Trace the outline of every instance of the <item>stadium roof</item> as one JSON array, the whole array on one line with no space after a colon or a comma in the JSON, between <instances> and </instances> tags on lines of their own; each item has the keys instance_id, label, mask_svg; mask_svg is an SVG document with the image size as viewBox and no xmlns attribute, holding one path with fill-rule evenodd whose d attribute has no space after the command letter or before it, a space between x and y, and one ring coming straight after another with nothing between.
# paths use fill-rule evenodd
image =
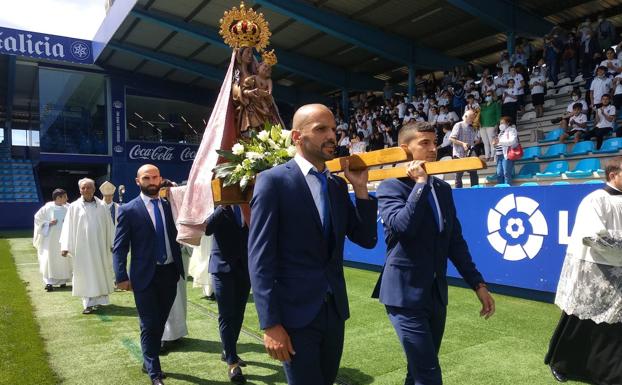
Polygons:
<instances>
[{"instance_id":1,"label":"stadium roof","mask_svg":"<svg viewBox=\"0 0 622 385\"><path fill-rule=\"evenodd\" d=\"M252 0L245 3L263 13L272 31L271 44L276 50L280 63L273 69L273 78L283 99L298 99L302 96L325 95L342 90L381 90L385 81L406 86L409 67L428 72L470 62L486 65L496 62L499 52L505 49L507 32L513 32L514 36L540 37L557 24L567 27L574 26L589 16L605 13L617 26L622 25L622 1L606 0L591 1L579 0L548 1L542 0L491 1L479 0L309 0ZM97 61L98 65L210 89L218 89L230 58L231 49L225 45L217 32L223 12L240 3L232 0L140 0L115 34L113 39Z\"/></svg>"}]
</instances>

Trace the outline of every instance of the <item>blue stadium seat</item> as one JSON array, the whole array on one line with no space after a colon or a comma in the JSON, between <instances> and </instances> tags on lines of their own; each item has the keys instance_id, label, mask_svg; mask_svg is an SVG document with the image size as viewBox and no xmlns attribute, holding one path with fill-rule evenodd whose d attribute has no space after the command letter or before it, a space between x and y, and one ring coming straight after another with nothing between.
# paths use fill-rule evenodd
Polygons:
<instances>
[{"instance_id":1,"label":"blue stadium seat","mask_svg":"<svg viewBox=\"0 0 622 385\"><path fill-rule=\"evenodd\" d=\"M469 187L471 188L485 188L485 186L480 184L472 186Z\"/></svg>"},{"instance_id":2,"label":"blue stadium seat","mask_svg":"<svg viewBox=\"0 0 622 385\"><path fill-rule=\"evenodd\" d=\"M520 185L521 186L527 187L530 186L539 186L539 183L535 182L525 182Z\"/></svg>"},{"instance_id":3,"label":"blue stadium seat","mask_svg":"<svg viewBox=\"0 0 622 385\"><path fill-rule=\"evenodd\" d=\"M592 180L584 181L583 184L602 184L606 183L602 180L597 180L596 179Z\"/></svg>"},{"instance_id":4,"label":"blue stadium seat","mask_svg":"<svg viewBox=\"0 0 622 385\"><path fill-rule=\"evenodd\" d=\"M565 131L561 128L558 128L553 130L546 133L543 139L539 140L539 143L546 143L555 142L559 140L561 135Z\"/></svg>"},{"instance_id":5,"label":"blue stadium seat","mask_svg":"<svg viewBox=\"0 0 622 385\"><path fill-rule=\"evenodd\" d=\"M532 147L528 147L524 149L523 155L520 160L531 160L540 157L541 151L540 147L538 146L534 146Z\"/></svg>"},{"instance_id":6,"label":"blue stadium seat","mask_svg":"<svg viewBox=\"0 0 622 385\"><path fill-rule=\"evenodd\" d=\"M497 184L493 187L501 187L499 188L507 187L511 187L511 185L506 183L500 183L498 184Z\"/></svg>"},{"instance_id":7,"label":"blue stadium seat","mask_svg":"<svg viewBox=\"0 0 622 385\"><path fill-rule=\"evenodd\" d=\"M566 176L574 178L584 178L593 176L593 173L598 171L600 168L600 162L598 158L587 158L579 161L576 166L574 170L565 172Z\"/></svg>"},{"instance_id":8,"label":"blue stadium seat","mask_svg":"<svg viewBox=\"0 0 622 385\"><path fill-rule=\"evenodd\" d=\"M548 159L560 157L562 155L566 152L566 145L562 143L560 143L549 146L547 150L544 154L539 157L542 159Z\"/></svg>"},{"instance_id":9,"label":"blue stadium seat","mask_svg":"<svg viewBox=\"0 0 622 385\"><path fill-rule=\"evenodd\" d=\"M539 178L549 178L560 177L562 173L568 171L568 161L556 161L548 164L543 173L536 173L535 176Z\"/></svg>"},{"instance_id":10,"label":"blue stadium seat","mask_svg":"<svg viewBox=\"0 0 622 385\"><path fill-rule=\"evenodd\" d=\"M540 165L537 163L527 163L522 166L516 178L521 179L531 179L536 173L540 172Z\"/></svg>"},{"instance_id":11,"label":"blue stadium seat","mask_svg":"<svg viewBox=\"0 0 622 385\"><path fill-rule=\"evenodd\" d=\"M569 185L570 183L566 181L554 181L556 182L552 182L551 185Z\"/></svg>"},{"instance_id":12,"label":"blue stadium seat","mask_svg":"<svg viewBox=\"0 0 622 385\"><path fill-rule=\"evenodd\" d=\"M606 153L617 153L621 148L622 150L622 138L616 137L614 138L606 139L603 143L600 150L596 150L592 152L595 154Z\"/></svg>"},{"instance_id":13,"label":"blue stadium seat","mask_svg":"<svg viewBox=\"0 0 622 385\"><path fill-rule=\"evenodd\" d=\"M590 140L586 141L584 141L576 143L571 151L564 154L567 157L571 157L585 155L595 150L595 145L593 144L595 143Z\"/></svg>"}]
</instances>

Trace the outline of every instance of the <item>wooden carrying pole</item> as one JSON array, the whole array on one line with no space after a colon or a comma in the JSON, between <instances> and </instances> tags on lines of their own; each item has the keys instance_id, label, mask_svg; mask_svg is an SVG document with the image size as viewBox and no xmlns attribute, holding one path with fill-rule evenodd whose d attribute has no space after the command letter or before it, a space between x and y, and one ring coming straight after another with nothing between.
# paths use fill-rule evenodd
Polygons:
<instances>
[{"instance_id":1,"label":"wooden carrying pole","mask_svg":"<svg viewBox=\"0 0 622 385\"><path fill-rule=\"evenodd\" d=\"M344 178L343 172L347 159L350 169L355 171L369 168L369 182L393 178L400 178L407 177L407 163L413 158L400 147L394 147L381 150L358 154L334 159L325 163L330 172ZM423 167L428 174L433 175L483 169L487 166L481 159L474 157L456 159L432 162L426 162ZM215 205L224 205L248 203L252 196L252 185L248 186L245 192L241 192L238 186L231 186L223 187L222 180L214 178L212 186L214 201ZM373 168L379 166L383 168Z\"/></svg>"}]
</instances>

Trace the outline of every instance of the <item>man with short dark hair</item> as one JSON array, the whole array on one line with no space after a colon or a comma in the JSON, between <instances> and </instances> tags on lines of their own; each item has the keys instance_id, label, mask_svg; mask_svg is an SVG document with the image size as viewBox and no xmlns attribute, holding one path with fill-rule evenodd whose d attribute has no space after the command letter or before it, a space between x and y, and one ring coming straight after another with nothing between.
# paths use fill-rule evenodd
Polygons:
<instances>
[{"instance_id":1,"label":"man with short dark hair","mask_svg":"<svg viewBox=\"0 0 622 385\"><path fill-rule=\"evenodd\" d=\"M442 378L438 356L445 325L448 290L446 276L448 257L474 292L483 306L479 314L487 319L494 314L495 305L482 276L476 268L463 238L460 223L457 217L450 186L442 180L427 175L424 162L434 161L437 155L434 129L427 123L406 124L400 132L399 145L412 155L413 160L408 166L408 177L383 181L378 188L379 211L383 221L387 255L382 273L372 295L385 305L388 316L395 329L407 357L408 367L405 385L442 385Z\"/></svg>"},{"instance_id":2,"label":"man with short dark hair","mask_svg":"<svg viewBox=\"0 0 622 385\"><path fill-rule=\"evenodd\" d=\"M71 258L61 257L60 242L61 231L66 213L68 208L66 191L62 189L55 189L52 194L53 201L47 203L37 211L34 217L34 227L33 244L37 250L40 270L45 284L45 290L49 292L54 291L54 285L58 285L63 289L72 278L72 267Z\"/></svg>"}]
</instances>

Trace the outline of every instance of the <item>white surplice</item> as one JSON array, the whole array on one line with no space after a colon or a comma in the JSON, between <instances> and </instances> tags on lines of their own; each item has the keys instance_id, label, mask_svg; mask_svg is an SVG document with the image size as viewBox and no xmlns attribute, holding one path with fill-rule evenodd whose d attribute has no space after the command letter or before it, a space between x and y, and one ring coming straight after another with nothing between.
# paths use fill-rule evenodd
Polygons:
<instances>
[{"instance_id":1,"label":"white surplice","mask_svg":"<svg viewBox=\"0 0 622 385\"><path fill-rule=\"evenodd\" d=\"M190 259L190 263L188 275L193 276L193 288L201 287L205 296L209 296L214 293L211 275L208 271L210 256L211 256L212 236L204 236L201 238L199 246L193 246L192 256Z\"/></svg>"},{"instance_id":2,"label":"white surplice","mask_svg":"<svg viewBox=\"0 0 622 385\"><path fill-rule=\"evenodd\" d=\"M612 195L600 188L586 196L580 204L558 284L555 303L568 314L574 315L583 320L589 319L597 323L622 323L622 195Z\"/></svg>"},{"instance_id":3,"label":"white surplice","mask_svg":"<svg viewBox=\"0 0 622 385\"><path fill-rule=\"evenodd\" d=\"M167 320L162 338L162 341L175 341L189 334L186 321L187 313L187 297L186 280L180 277L177 284L177 294L171 309ZM186 278L188 275L188 268L191 248L188 246L181 246L181 253L185 275Z\"/></svg>"},{"instance_id":4,"label":"white surplice","mask_svg":"<svg viewBox=\"0 0 622 385\"><path fill-rule=\"evenodd\" d=\"M106 297L114 291L114 279L112 265L112 254L111 249L114 236L114 228L109 210L104 202L95 197L93 202L85 202L83 198L78 199L70 205L63 226L60 239L61 249L69 251L73 258L73 296L83 297L85 306L92 306L92 304L107 304L107 298L100 298L94 300L98 297Z\"/></svg>"},{"instance_id":5,"label":"white surplice","mask_svg":"<svg viewBox=\"0 0 622 385\"><path fill-rule=\"evenodd\" d=\"M64 284L71 281L72 275L72 264L71 257L62 257L60 245L59 241L63 224L69 205L57 205L53 202L48 202L38 210L34 217L34 225L33 244L37 251L40 270L45 284L56 285ZM51 225L52 220L57 220L57 224Z\"/></svg>"}]
</instances>

